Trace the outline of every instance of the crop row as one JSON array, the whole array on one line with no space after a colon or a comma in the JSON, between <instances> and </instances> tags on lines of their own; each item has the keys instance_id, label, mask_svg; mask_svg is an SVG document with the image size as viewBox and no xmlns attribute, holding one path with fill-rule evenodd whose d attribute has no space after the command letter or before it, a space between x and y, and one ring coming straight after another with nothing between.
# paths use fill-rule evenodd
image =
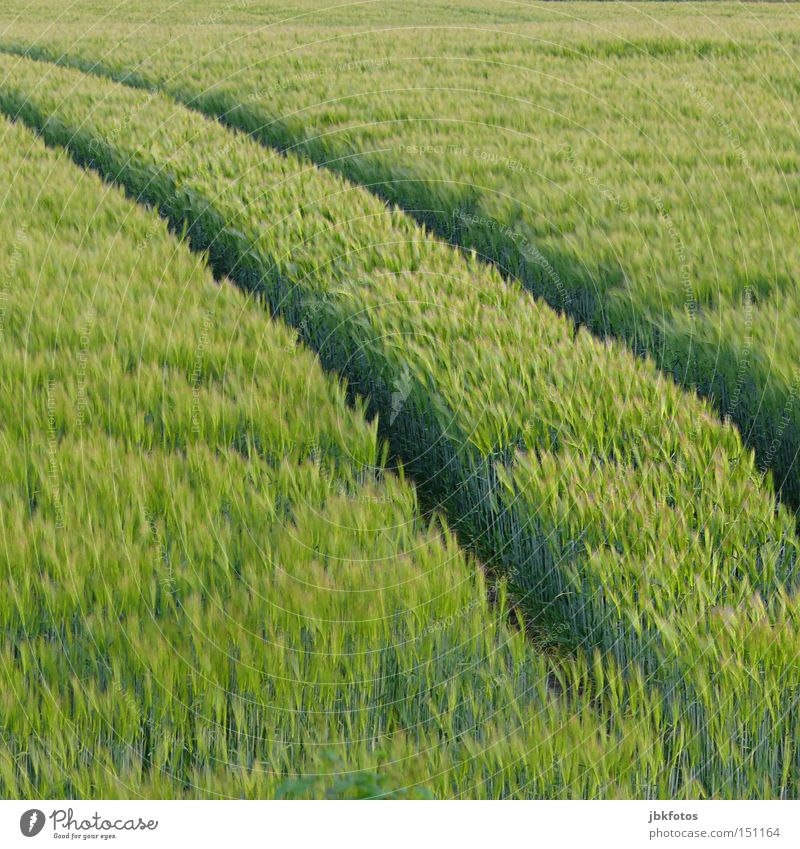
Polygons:
<instances>
[{"instance_id":1,"label":"crop row","mask_svg":"<svg viewBox=\"0 0 800 849\"><path fill-rule=\"evenodd\" d=\"M412 486L383 469L376 430L281 320L267 321L261 308L224 280L216 284L203 262L169 234L164 222L42 144L29 130L3 121L0 211L0 644L0 796L11 797L359 795L588 796L669 792L676 786L648 720L570 694L593 692L585 659L555 661L531 651L523 633L507 626L505 595L490 606L481 571L439 523L421 519Z\"/></svg>"},{"instance_id":2,"label":"crop row","mask_svg":"<svg viewBox=\"0 0 800 849\"><path fill-rule=\"evenodd\" d=\"M580 7L581 28L559 7L545 27L500 32L490 24L507 13L504 3L482 6L487 32L474 27L475 12L463 26L383 31L317 30L304 18L293 28L270 27L267 41L262 31L219 27L137 31L136 39L119 38L117 31L44 35L32 46L7 34L5 47L124 79L131 84L161 87L182 102L273 145L301 153L400 205L442 237L478 252L595 333L622 338L634 352L650 354L662 370L710 399L719 416L731 417L790 505L800 505L800 423L796 270L800 262L796 200L797 153L789 132L794 85L780 45L798 42L797 27L778 9L764 12L765 22L750 24L730 14L714 21L659 10L624 20L596 20L592 10ZM782 40L778 46L763 38L767 30Z\"/></svg>"},{"instance_id":3,"label":"crop row","mask_svg":"<svg viewBox=\"0 0 800 849\"><path fill-rule=\"evenodd\" d=\"M777 506L734 429L715 420L706 406L620 346L580 330L478 261L435 241L409 220L362 191L291 156L269 155L252 142L163 99L52 67L44 77L38 63L5 59L2 109L37 129L48 143L67 147L75 159L125 186L130 194L153 204L225 273L262 296L318 351L324 364L347 376L351 391L368 398L384 432L423 492L442 505L464 536L506 572L532 620L539 617L566 629L581 647L609 652L661 695L662 741L680 726L681 743L674 755L711 793L788 793L797 778L798 756L785 742L798 729L796 673L786 660L797 653L792 617L776 605L795 576L797 544L790 515ZM751 678L746 644L728 659L725 678L715 671L719 655L705 650L720 616L737 636L756 628L775 633L778 644L756 685L744 696L727 681ZM770 769L750 773L741 764L768 761ZM124 132L119 132L120 116L131 116Z\"/></svg>"}]
</instances>

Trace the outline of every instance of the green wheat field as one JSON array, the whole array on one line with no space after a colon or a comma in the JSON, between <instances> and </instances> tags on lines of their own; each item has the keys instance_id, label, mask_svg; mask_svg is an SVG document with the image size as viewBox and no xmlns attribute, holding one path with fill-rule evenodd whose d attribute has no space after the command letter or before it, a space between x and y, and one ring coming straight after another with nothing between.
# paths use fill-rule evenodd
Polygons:
<instances>
[{"instance_id":1,"label":"green wheat field","mask_svg":"<svg viewBox=\"0 0 800 849\"><path fill-rule=\"evenodd\" d=\"M785 3L596 3L490 0L324 3L319 0L3 0L0 24L0 798L795 798L800 796L800 133L800 7Z\"/></svg>"}]
</instances>

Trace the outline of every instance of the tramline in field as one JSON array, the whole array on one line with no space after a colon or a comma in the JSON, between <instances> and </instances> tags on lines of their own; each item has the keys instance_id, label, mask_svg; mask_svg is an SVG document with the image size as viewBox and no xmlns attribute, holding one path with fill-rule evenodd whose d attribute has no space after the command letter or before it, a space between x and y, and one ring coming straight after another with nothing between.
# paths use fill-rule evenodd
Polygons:
<instances>
[{"instance_id":1,"label":"tramline in field","mask_svg":"<svg viewBox=\"0 0 800 849\"><path fill-rule=\"evenodd\" d=\"M21 8L0 29L0 131L4 133L0 311L2 483L4 720L0 721L0 793L24 796L328 796L762 798L796 796L800 780L797 561L796 285L795 140L781 111L795 82L778 60L800 37L786 10L644 6L464 4L456 21L427 6L407 28L409 9L317 12L309 0L287 14L268 2L209 18L207 0L187 2L180 22L161 0L118 25L100 20L95 0L52 12L50 28Z\"/></svg>"},{"instance_id":2,"label":"tramline in field","mask_svg":"<svg viewBox=\"0 0 800 849\"><path fill-rule=\"evenodd\" d=\"M792 507L800 505L800 424L796 269L800 266L795 137L784 128L793 125L794 72L785 61L785 46L800 42L800 31L790 7L716 4L689 11L683 4L605 6L561 3L553 8L488 2L459 18L421 4L412 14L417 26L365 24L356 10L329 11L330 25L302 5L287 19L275 11L265 21L237 21L235 13L213 27L138 25L133 39L117 28L31 33L18 24L0 39L0 48L57 61L135 84L162 88L179 100L273 145L303 154L398 204L442 237L474 250L595 333L623 338L635 352L648 352L666 373L711 399L718 414L734 421Z\"/></svg>"},{"instance_id":3,"label":"tramline in field","mask_svg":"<svg viewBox=\"0 0 800 849\"><path fill-rule=\"evenodd\" d=\"M156 217L49 150L28 131L3 121L2 269L7 286L0 357L3 603L0 607L3 716L0 737L0 791L4 797L354 795L358 796L631 794L641 786L669 785L645 719L571 697L572 688L590 691L585 659L549 658L529 649L524 633L504 623L511 616L503 593L492 607L481 571L437 521L422 519L412 487L383 468L377 434L289 329L224 281L218 283ZM566 690L556 699L550 682L557 676Z\"/></svg>"},{"instance_id":4,"label":"tramline in field","mask_svg":"<svg viewBox=\"0 0 800 849\"><path fill-rule=\"evenodd\" d=\"M535 625L538 615L564 628L578 647L613 653L623 665L623 677L609 688L614 704L628 704L627 682L664 700L655 712L658 730L677 760L709 793L746 793L753 776L744 767L756 759L776 765L782 777L762 772L757 792L774 794L794 772L794 755L785 746L798 717L782 698L787 677L795 674L779 647L757 688L719 689L715 668L727 641L718 631L746 634L763 626L793 644L792 630L775 594L793 581L796 559L793 520L776 505L732 427L716 423L704 406L619 346L596 340L502 280L490 269L431 239L414 224L367 194L288 156L257 157L255 144L165 100L53 67L40 88L41 63L8 58L0 66L6 77L0 104L6 112L36 128L50 145L66 145L75 159L125 186L130 195L156 205L198 248L208 251L214 267L266 298L272 310L287 317L328 364L348 376L352 388L370 398L391 442L427 497L436 498L462 533L512 579L516 598ZM388 389L402 379L407 382L403 409L391 419ZM748 667L732 657L724 680L750 681ZM770 734L763 736L761 716L766 704L772 712ZM125 133L118 133L119 115L137 116ZM588 428L583 410L595 411ZM593 679L604 688L600 668Z\"/></svg>"}]
</instances>

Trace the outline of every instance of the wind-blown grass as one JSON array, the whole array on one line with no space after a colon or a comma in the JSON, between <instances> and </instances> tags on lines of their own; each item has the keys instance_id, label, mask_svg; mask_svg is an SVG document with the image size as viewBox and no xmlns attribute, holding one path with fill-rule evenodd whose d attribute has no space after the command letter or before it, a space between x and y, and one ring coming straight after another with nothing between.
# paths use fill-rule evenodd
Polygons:
<instances>
[{"instance_id":1,"label":"wind-blown grass","mask_svg":"<svg viewBox=\"0 0 800 849\"><path fill-rule=\"evenodd\" d=\"M323 362L348 376L352 390L369 398L387 436L428 497L437 497L464 535L509 574L531 614L557 616L581 646L610 652L631 669L607 682L600 665L591 678L614 706L640 717L642 691L650 693L646 709L659 730L672 786L698 785L711 794L794 795L798 772L798 756L787 742L797 730L796 636L792 603L783 598L781 587L794 583L797 546L791 517L775 502L734 429L715 420L706 405L659 375L652 363L635 358L618 344L598 340L532 299L479 262L436 242L408 219L361 191L290 156L265 156L255 144L156 96L149 96L66 71L8 58L0 66L6 75L1 107L138 197L152 203L223 271L266 298L320 352ZM746 635L751 628L772 635L781 646L768 654L760 678L743 691L726 688L729 680L749 680L751 661L767 644L747 645ZM721 618L732 635L730 656L707 645ZM725 677L714 670L724 655L727 665ZM120 116L133 116L120 133Z\"/></svg>"},{"instance_id":2,"label":"wind-blown grass","mask_svg":"<svg viewBox=\"0 0 800 849\"><path fill-rule=\"evenodd\" d=\"M454 15L422 3L398 13L387 4L323 12L306 2L289 19L279 4L266 4L257 11L229 9L217 19L197 13L185 26L121 25L49 31L23 14L0 40L7 47L164 89L182 102L344 174L411 212L441 237L476 251L594 332L623 338L633 351L650 354L662 370L710 399L720 417L730 417L791 506L800 505L800 431L797 269L800 264L793 104L797 91L789 56L800 42L796 19L780 4L686 8L684 4L558 4L531 7L487 2Z\"/></svg>"},{"instance_id":3,"label":"wind-blown grass","mask_svg":"<svg viewBox=\"0 0 800 849\"><path fill-rule=\"evenodd\" d=\"M203 262L167 232L166 224L43 145L30 131L3 121L0 269L0 796L25 798L344 796L605 796L699 792L673 769L648 718L612 706L589 679L587 659L540 657L513 627L503 590L491 607L482 573L439 521L421 518L412 486L383 468L377 430L290 330L225 281L215 283Z\"/></svg>"}]
</instances>

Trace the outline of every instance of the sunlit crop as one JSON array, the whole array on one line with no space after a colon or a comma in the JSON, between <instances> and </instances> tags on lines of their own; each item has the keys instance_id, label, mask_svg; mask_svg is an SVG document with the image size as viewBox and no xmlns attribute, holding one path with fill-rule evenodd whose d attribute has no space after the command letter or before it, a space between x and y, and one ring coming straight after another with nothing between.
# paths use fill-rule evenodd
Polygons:
<instances>
[{"instance_id":1,"label":"sunlit crop","mask_svg":"<svg viewBox=\"0 0 800 849\"><path fill-rule=\"evenodd\" d=\"M154 29L127 43L113 27L77 41L19 24L0 37L0 107L6 117L3 265L9 296L2 316L5 583L3 667L7 680L0 772L7 793L69 795L796 796L799 778L797 563L792 458L798 442L791 379L795 235L786 175L745 140L684 172L674 164L701 138L729 140L724 119L698 124L698 56L681 38L744 74L738 62L769 47L753 39L737 50L718 34L607 36L555 44L516 21L509 33L471 30L456 44L434 27L400 65L411 31L370 35L373 66L347 66L366 49L345 26L311 60L303 28L280 28L268 59L255 61L265 34L244 24L241 50L215 51L216 29L185 25L165 40ZM645 96L669 55L671 86L685 86L683 124ZM636 66L648 68L612 148L597 141ZM610 68L597 104L582 85L599 65ZM781 505L764 467L787 476ZM727 217L710 213L718 193L731 205ZM358 96L345 96L357 74L370 77ZM534 130L525 123L532 102L544 117ZM318 77L292 83L291 63ZM759 216L741 212L752 197L763 198Z\"/></svg>"}]
</instances>

